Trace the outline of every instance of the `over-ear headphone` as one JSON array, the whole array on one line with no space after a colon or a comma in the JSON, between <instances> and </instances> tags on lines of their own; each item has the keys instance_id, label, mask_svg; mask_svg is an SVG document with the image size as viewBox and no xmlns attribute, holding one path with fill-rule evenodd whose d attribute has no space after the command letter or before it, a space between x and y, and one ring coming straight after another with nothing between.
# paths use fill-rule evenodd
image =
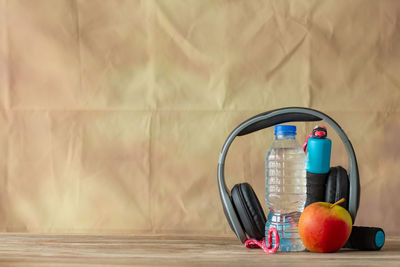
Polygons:
<instances>
[{"instance_id":1,"label":"over-ear headphone","mask_svg":"<svg viewBox=\"0 0 400 267\"><path fill-rule=\"evenodd\" d=\"M218 168L218 181L219 191L225 215L231 228L242 243L246 241L248 237L260 240L264 237L264 232L266 220L263 210L259 201L251 186L247 183L236 184L232 189L229 195L224 176L225 159L230 146L237 136L241 136L282 123L298 121L319 121L324 120L334 129L341 139L346 149L349 160L349 177L346 170L340 166L331 168L326 181L325 201L333 203L344 197L347 203L344 206L349 212L354 223L359 205L360 197L360 186L357 162L353 147L347 136L338 124L331 118L323 113L313 109L297 107L290 107L270 111L259 114L245 121L235 128L228 137L223 146L219 157ZM318 180L318 176L313 178Z\"/></svg>"}]
</instances>

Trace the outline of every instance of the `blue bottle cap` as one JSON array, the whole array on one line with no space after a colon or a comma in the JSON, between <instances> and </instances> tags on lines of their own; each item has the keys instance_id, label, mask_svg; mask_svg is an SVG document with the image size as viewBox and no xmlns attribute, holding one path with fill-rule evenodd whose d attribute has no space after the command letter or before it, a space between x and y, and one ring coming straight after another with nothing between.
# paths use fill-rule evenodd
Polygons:
<instances>
[{"instance_id":1,"label":"blue bottle cap","mask_svg":"<svg viewBox=\"0 0 400 267\"><path fill-rule=\"evenodd\" d=\"M385 241L385 236L383 232L382 231L378 231L376 234L375 239L376 246L379 248L383 246Z\"/></svg>"},{"instance_id":2,"label":"blue bottle cap","mask_svg":"<svg viewBox=\"0 0 400 267\"><path fill-rule=\"evenodd\" d=\"M296 126L290 125L278 125L274 127L274 134L277 135L296 135Z\"/></svg>"}]
</instances>

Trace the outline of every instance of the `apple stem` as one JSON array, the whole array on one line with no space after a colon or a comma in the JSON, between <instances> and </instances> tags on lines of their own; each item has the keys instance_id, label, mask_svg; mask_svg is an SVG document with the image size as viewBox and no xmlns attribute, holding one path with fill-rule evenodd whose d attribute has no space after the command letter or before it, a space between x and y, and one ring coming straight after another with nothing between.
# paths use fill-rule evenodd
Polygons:
<instances>
[{"instance_id":1,"label":"apple stem","mask_svg":"<svg viewBox=\"0 0 400 267\"><path fill-rule=\"evenodd\" d=\"M345 202L345 198L343 198L338 201L330 205L330 208L332 208L337 205L341 203Z\"/></svg>"}]
</instances>

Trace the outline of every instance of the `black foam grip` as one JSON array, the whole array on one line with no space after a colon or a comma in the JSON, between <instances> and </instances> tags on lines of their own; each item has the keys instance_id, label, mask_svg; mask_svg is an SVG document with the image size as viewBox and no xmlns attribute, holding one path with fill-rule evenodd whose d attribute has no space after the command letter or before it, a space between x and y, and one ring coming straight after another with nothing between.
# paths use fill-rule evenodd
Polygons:
<instances>
[{"instance_id":1,"label":"black foam grip","mask_svg":"<svg viewBox=\"0 0 400 267\"><path fill-rule=\"evenodd\" d=\"M295 112L291 112L293 113L282 114L275 116L269 118L250 125L248 126L238 133L238 136L242 136L253 132L279 124L288 122L301 121L321 121L321 118L318 117L310 114L301 113ZM255 117L257 117L270 113L272 111L268 112L267 112L256 115ZM251 118L246 121L252 120L254 117Z\"/></svg>"},{"instance_id":2,"label":"black foam grip","mask_svg":"<svg viewBox=\"0 0 400 267\"><path fill-rule=\"evenodd\" d=\"M326 181L328 174L329 173L323 174L319 174L307 172L307 197L306 201L305 206L306 207L312 203L317 202L321 202L325 201L325 195Z\"/></svg>"},{"instance_id":3,"label":"black foam grip","mask_svg":"<svg viewBox=\"0 0 400 267\"><path fill-rule=\"evenodd\" d=\"M383 247L384 242L383 238L383 243L379 244L380 246L376 243L376 238L377 234L381 231L385 237L383 229L376 227L369 227L353 226L351 234L347 242L344 246L344 248L349 248L361 250L366 250L370 251L379 250Z\"/></svg>"}]
</instances>

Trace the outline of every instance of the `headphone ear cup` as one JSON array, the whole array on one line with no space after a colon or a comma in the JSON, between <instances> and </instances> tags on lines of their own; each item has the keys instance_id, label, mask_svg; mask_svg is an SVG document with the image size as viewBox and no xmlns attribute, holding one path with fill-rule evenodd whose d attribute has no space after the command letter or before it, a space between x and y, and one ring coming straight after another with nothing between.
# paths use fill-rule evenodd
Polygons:
<instances>
[{"instance_id":1,"label":"headphone ear cup","mask_svg":"<svg viewBox=\"0 0 400 267\"><path fill-rule=\"evenodd\" d=\"M260 241L265 235L265 228L266 218L260 203L256 195L251 186L247 183L243 183L241 184L236 184L232 189L231 194L232 198L232 202L236 210L241 223L247 234L250 238L254 238Z\"/></svg>"},{"instance_id":2,"label":"headphone ear cup","mask_svg":"<svg viewBox=\"0 0 400 267\"><path fill-rule=\"evenodd\" d=\"M337 170L335 167L331 167L326 181L325 200L325 202L334 203L336 192L336 174Z\"/></svg>"},{"instance_id":3,"label":"headphone ear cup","mask_svg":"<svg viewBox=\"0 0 400 267\"><path fill-rule=\"evenodd\" d=\"M347 210L348 209L349 193L349 181L347 173L345 169L340 166L331 168L327 179L325 195L325 201L330 203L334 203L341 199L341 198L345 198L345 202L338 205L343 207Z\"/></svg>"}]
</instances>

